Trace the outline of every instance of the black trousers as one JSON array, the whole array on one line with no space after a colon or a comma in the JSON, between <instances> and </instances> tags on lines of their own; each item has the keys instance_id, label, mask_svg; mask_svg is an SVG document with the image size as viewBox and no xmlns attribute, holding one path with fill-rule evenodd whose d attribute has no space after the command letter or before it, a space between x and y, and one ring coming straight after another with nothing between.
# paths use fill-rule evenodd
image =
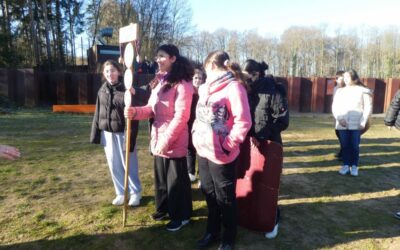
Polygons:
<instances>
[{"instance_id":1,"label":"black trousers","mask_svg":"<svg viewBox=\"0 0 400 250\"><path fill-rule=\"evenodd\" d=\"M196 173L195 167L196 163L196 150L192 142L192 136L190 133L189 138L188 148L187 157L187 162L188 172L193 175L197 174Z\"/></svg>"},{"instance_id":2,"label":"black trousers","mask_svg":"<svg viewBox=\"0 0 400 250\"><path fill-rule=\"evenodd\" d=\"M335 132L336 136L338 139L340 147L340 149L338 153L338 156L341 157L342 157L342 153L341 140L339 134L339 130L335 129Z\"/></svg>"},{"instance_id":3,"label":"black trousers","mask_svg":"<svg viewBox=\"0 0 400 250\"><path fill-rule=\"evenodd\" d=\"M236 179L235 166L236 160L228 164L220 165L212 162L205 158L198 156L198 162L202 193L206 196L206 200L208 209L207 232L216 235L220 233L222 224L224 228L222 235L222 242L234 244L237 230L236 211L236 199L235 195Z\"/></svg>"},{"instance_id":4,"label":"black trousers","mask_svg":"<svg viewBox=\"0 0 400 250\"><path fill-rule=\"evenodd\" d=\"M171 220L185 220L190 218L192 213L192 208L191 185L188 174L186 162L186 157L178 158L167 158L155 156L154 160L155 182L155 203L157 212L168 213Z\"/></svg>"}]
</instances>

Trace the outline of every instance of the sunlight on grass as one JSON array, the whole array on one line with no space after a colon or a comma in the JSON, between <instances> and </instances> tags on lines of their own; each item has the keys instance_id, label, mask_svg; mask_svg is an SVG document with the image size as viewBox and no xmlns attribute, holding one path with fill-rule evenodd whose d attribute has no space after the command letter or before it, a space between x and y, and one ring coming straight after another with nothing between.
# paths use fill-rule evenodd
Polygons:
<instances>
[{"instance_id":1,"label":"sunlight on grass","mask_svg":"<svg viewBox=\"0 0 400 250\"><path fill-rule=\"evenodd\" d=\"M321 202L322 203L335 202L339 202L343 201L345 202L354 201L358 201L371 199L384 198L388 198L395 197L400 195L400 190L389 190L385 191L370 193L361 193L348 195L332 196L313 197L309 198L304 198L288 199L282 198L279 200L279 204L282 205L289 205L307 203Z\"/></svg>"},{"instance_id":2,"label":"sunlight on grass","mask_svg":"<svg viewBox=\"0 0 400 250\"><path fill-rule=\"evenodd\" d=\"M207 209L203 194L197 187L197 182L192 184L193 216L190 223L178 232L171 234L164 229L167 221L155 222L150 217L154 210L153 160L148 151L148 124L141 121L138 145L139 170L143 189L141 206L128 209L128 227L122 228L122 207L111 206L111 202L115 195L109 171L102 146L88 144L92 115L56 114L41 110L21 110L12 115L0 116L0 131L8 131L0 134L0 142L20 147L23 157L15 162L0 161L0 247L26 249L194 249L196 240L202 236L206 227ZM400 244L398 221L391 215L399 209L400 183L400 136L384 127L380 118L374 119L372 128L363 136L361 144L360 176L356 178L338 175L340 163L334 156L338 149L338 142L334 133L332 116L294 116L288 130L283 133L284 147L284 166L280 184L279 202L282 216L278 236L275 240L266 240L261 232L253 232L239 227L236 249L393 249Z\"/></svg>"}]
</instances>

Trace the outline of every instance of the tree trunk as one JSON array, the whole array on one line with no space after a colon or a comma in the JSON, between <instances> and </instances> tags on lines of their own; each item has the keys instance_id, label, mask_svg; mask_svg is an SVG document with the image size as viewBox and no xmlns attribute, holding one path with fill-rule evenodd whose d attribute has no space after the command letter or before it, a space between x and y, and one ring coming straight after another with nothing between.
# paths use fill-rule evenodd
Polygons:
<instances>
[{"instance_id":1,"label":"tree trunk","mask_svg":"<svg viewBox=\"0 0 400 250\"><path fill-rule=\"evenodd\" d=\"M33 41L32 48L34 54L35 64L36 66L40 65L40 60L39 53L38 42L37 37L35 33L35 21L32 4L33 4L32 0L29 0L28 4L29 6L30 27L31 39L32 43Z\"/></svg>"},{"instance_id":2,"label":"tree trunk","mask_svg":"<svg viewBox=\"0 0 400 250\"><path fill-rule=\"evenodd\" d=\"M63 67L65 66L64 45L63 47L63 35L62 30L61 28L62 24L61 7L60 0L56 0L56 10L55 8L56 14L56 32L57 36L56 40L57 48L57 52L60 66Z\"/></svg>"},{"instance_id":3,"label":"tree trunk","mask_svg":"<svg viewBox=\"0 0 400 250\"><path fill-rule=\"evenodd\" d=\"M75 58L75 52L74 39L75 39L73 27L74 18L71 13L72 10L68 10L69 26L70 36L71 54L71 59L73 65L76 65Z\"/></svg>"},{"instance_id":4,"label":"tree trunk","mask_svg":"<svg viewBox=\"0 0 400 250\"><path fill-rule=\"evenodd\" d=\"M50 44L49 31L49 25L47 11L47 5L46 0L42 0L41 2L42 4L42 8L44 20L45 34L46 42L46 46L48 63L51 68L52 65L51 46Z\"/></svg>"},{"instance_id":5,"label":"tree trunk","mask_svg":"<svg viewBox=\"0 0 400 250\"><path fill-rule=\"evenodd\" d=\"M95 8L95 16L94 29L94 33L91 46L89 44L89 47L92 47L95 43L95 41L97 33L98 25L100 14L100 8L102 1L103 0L99 0L97 6L93 7Z\"/></svg>"}]
</instances>

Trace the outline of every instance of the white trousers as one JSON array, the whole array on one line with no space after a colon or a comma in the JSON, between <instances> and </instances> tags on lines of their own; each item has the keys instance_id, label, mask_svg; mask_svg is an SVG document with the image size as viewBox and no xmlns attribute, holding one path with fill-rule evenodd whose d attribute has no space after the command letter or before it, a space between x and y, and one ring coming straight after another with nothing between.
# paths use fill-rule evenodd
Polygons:
<instances>
[{"instance_id":1,"label":"white trousers","mask_svg":"<svg viewBox=\"0 0 400 250\"><path fill-rule=\"evenodd\" d=\"M105 131L101 131L101 143L104 147L105 152L109 168L114 186L116 195L124 195L124 187L125 165L125 137L124 133L114 133ZM138 166L137 152L135 147L134 151L130 153L129 169L128 188L129 193L140 193L142 190L141 184L139 179Z\"/></svg>"}]
</instances>

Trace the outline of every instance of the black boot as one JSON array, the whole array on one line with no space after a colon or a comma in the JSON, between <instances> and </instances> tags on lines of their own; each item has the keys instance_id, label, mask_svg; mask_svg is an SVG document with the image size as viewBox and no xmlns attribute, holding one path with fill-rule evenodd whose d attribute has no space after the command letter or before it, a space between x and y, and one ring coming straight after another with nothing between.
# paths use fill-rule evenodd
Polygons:
<instances>
[{"instance_id":1,"label":"black boot","mask_svg":"<svg viewBox=\"0 0 400 250\"><path fill-rule=\"evenodd\" d=\"M221 243L218 249L219 250L232 250L234 249L234 245L230 243Z\"/></svg>"},{"instance_id":2,"label":"black boot","mask_svg":"<svg viewBox=\"0 0 400 250\"><path fill-rule=\"evenodd\" d=\"M203 249L208 247L219 240L221 238L217 235L213 235L213 234L207 232L201 239L197 241L197 245L198 249Z\"/></svg>"}]
</instances>

